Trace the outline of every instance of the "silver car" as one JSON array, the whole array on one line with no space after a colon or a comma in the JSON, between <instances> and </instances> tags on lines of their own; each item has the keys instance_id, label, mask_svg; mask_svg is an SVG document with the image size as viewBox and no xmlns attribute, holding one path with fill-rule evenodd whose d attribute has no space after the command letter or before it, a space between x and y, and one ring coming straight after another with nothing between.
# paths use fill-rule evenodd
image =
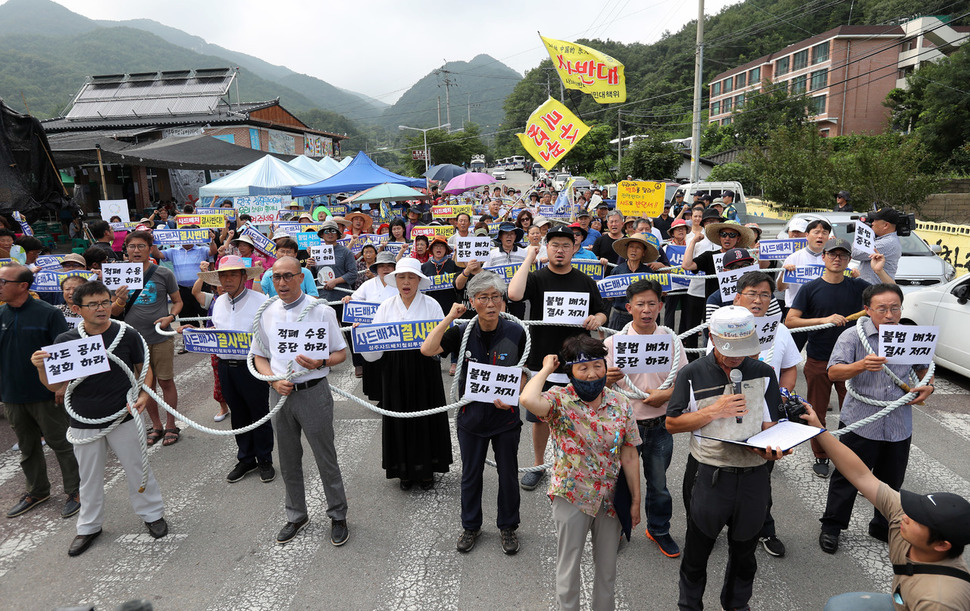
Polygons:
<instances>
[{"instance_id":1,"label":"silver car","mask_svg":"<svg viewBox=\"0 0 970 611\"><path fill-rule=\"evenodd\" d=\"M938 256L939 246L929 246L914 230L909 236L899 236L902 252L898 265L895 281L906 294L924 287L944 284L955 278L955 268L948 262ZM853 241L854 223L864 215L860 213L830 212L826 213L797 213L779 234L778 238L786 238L789 224L796 218L803 218L809 221L816 219L824 219L832 225L834 237ZM852 267L858 266L854 261Z\"/></svg>"}]
</instances>

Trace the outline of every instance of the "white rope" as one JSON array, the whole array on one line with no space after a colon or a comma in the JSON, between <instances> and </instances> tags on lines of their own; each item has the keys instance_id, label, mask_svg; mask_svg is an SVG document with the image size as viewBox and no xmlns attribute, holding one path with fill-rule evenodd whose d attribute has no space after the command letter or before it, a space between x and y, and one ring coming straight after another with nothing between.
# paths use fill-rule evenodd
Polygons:
<instances>
[{"instance_id":1,"label":"white rope","mask_svg":"<svg viewBox=\"0 0 970 611\"><path fill-rule=\"evenodd\" d=\"M669 373L664 381L656 390L665 390L669 388L673 385L680 367L680 352L677 348L676 342L672 343L673 357ZM614 384L614 390L627 397L632 399L649 400L649 395L640 390L625 372L622 379L628 386L630 390L626 390L619 386L619 384ZM659 332L664 331L672 337L676 337L676 333L671 329L665 326L658 325L657 330ZM632 321L624 326L617 334L626 335L632 326ZM655 332L654 334L657 335L663 334Z\"/></svg>"}]
</instances>

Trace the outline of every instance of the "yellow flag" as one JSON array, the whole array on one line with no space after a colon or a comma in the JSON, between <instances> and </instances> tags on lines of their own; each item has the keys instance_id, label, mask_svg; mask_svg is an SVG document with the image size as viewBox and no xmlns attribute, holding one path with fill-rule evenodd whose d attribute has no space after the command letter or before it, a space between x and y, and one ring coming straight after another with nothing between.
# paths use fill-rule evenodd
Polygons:
<instances>
[{"instance_id":1,"label":"yellow flag","mask_svg":"<svg viewBox=\"0 0 970 611\"><path fill-rule=\"evenodd\" d=\"M546 170L551 170L576 144L591 129L586 125L561 103L551 97L530 115L525 133L516 134L522 145L531 156Z\"/></svg>"},{"instance_id":2,"label":"yellow flag","mask_svg":"<svg viewBox=\"0 0 970 611\"><path fill-rule=\"evenodd\" d=\"M563 83L566 88L579 90L591 95L597 103L604 104L624 102L626 97L624 66L612 57L588 47L575 43L548 38L539 35L546 47Z\"/></svg>"}]
</instances>

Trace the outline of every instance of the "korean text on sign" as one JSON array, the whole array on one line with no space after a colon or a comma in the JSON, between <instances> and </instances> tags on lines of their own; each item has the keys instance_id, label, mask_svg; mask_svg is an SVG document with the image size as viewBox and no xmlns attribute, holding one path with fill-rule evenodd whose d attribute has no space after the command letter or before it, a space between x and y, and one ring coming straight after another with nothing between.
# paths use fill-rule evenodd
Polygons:
<instances>
[{"instance_id":1,"label":"korean text on sign","mask_svg":"<svg viewBox=\"0 0 970 611\"><path fill-rule=\"evenodd\" d=\"M565 87L571 89L577 89L592 96L595 101L600 104L624 102L626 97L624 66L611 56L580 44L540 36Z\"/></svg>"},{"instance_id":2,"label":"korean text on sign","mask_svg":"<svg viewBox=\"0 0 970 611\"><path fill-rule=\"evenodd\" d=\"M586 134L590 129L564 105L551 97L534 111L528 119L525 133L516 134L522 145L537 162L547 170L551 170Z\"/></svg>"},{"instance_id":3,"label":"korean text on sign","mask_svg":"<svg viewBox=\"0 0 970 611\"><path fill-rule=\"evenodd\" d=\"M673 337L664 333L651 335L616 335L613 339L613 358L615 366L626 374L659 373L665 373L671 369L672 361L672 345Z\"/></svg>"},{"instance_id":4,"label":"korean text on sign","mask_svg":"<svg viewBox=\"0 0 970 611\"><path fill-rule=\"evenodd\" d=\"M505 367L469 362L465 382L465 391L462 398L469 400L492 403L496 398L509 405L517 405L520 391L521 369L513 367Z\"/></svg>"},{"instance_id":5,"label":"korean text on sign","mask_svg":"<svg viewBox=\"0 0 970 611\"><path fill-rule=\"evenodd\" d=\"M488 260L491 247L491 239L485 236L456 237L456 261L462 263L466 263L472 260L476 260L481 262Z\"/></svg>"},{"instance_id":6,"label":"korean text on sign","mask_svg":"<svg viewBox=\"0 0 970 611\"><path fill-rule=\"evenodd\" d=\"M784 260L790 255L803 248L807 245L807 240L802 237L797 239L760 240L759 245L759 260Z\"/></svg>"},{"instance_id":7,"label":"korean text on sign","mask_svg":"<svg viewBox=\"0 0 970 611\"><path fill-rule=\"evenodd\" d=\"M334 249L333 245L321 244L311 247L310 255L316 260L318 266L332 266L336 264Z\"/></svg>"},{"instance_id":8,"label":"korean text on sign","mask_svg":"<svg viewBox=\"0 0 970 611\"><path fill-rule=\"evenodd\" d=\"M853 244L853 250L873 254L875 251L875 235L871 227L860 221L856 221Z\"/></svg>"},{"instance_id":9,"label":"korean text on sign","mask_svg":"<svg viewBox=\"0 0 970 611\"><path fill-rule=\"evenodd\" d=\"M184 344L187 351L196 353L213 354L220 357L246 357L250 351L251 333L247 331L239 331L219 329L196 329L188 326L183 333Z\"/></svg>"},{"instance_id":10,"label":"korean text on sign","mask_svg":"<svg viewBox=\"0 0 970 611\"><path fill-rule=\"evenodd\" d=\"M420 348L427 336L440 321L432 321L415 321L391 323L360 325L353 328L352 333L353 348L355 352L372 352L410 350Z\"/></svg>"},{"instance_id":11,"label":"korean text on sign","mask_svg":"<svg viewBox=\"0 0 970 611\"><path fill-rule=\"evenodd\" d=\"M102 336L99 335L42 347L42 350L48 353L49 357L44 360L44 366L49 385L71 380L86 376L109 371L110 365Z\"/></svg>"},{"instance_id":12,"label":"korean text on sign","mask_svg":"<svg viewBox=\"0 0 970 611\"><path fill-rule=\"evenodd\" d=\"M893 364L928 365L933 359L939 332L939 326L881 325L878 330L879 334L878 355L886 357L888 363Z\"/></svg>"},{"instance_id":13,"label":"korean text on sign","mask_svg":"<svg viewBox=\"0 0 970 611\"><path fill-rule=\"evenodd\" d=\"M721 296L723 302L731 301L736 293L738 279L746 273L760 270L758 264L756 264L741 268L725 271L719 271L717 274L718 283Z\"/></svg>"},{"instance_id":14,"label":"korean text on sign","mask_svg":"<svg viewBox=\"0 0 970 611\"><path fill-rule=\"evenodd\" d=\"M373 319L380 304L375 303L352 300L344 304L342 314L342 322L347 323L370 323Z\"/></svg>"},{"instance_id":15,"label":"korean text on sign","mask_svg":"<svg viewBox=\"0 0 970 611\"><path fill-rule=\"evenodd\" d=\"M108 289L113 291L122 286L127 286L130 292L131 291L143 288L143 263L102 263L102 281Z\"/></svg>"},{"instance_id":16,"label":"korean text on sign","mask_svg":"<svg viewBox=\"0 0 970 611\"><path fill-rule=\"evenodd\" d=\"M590 297L587 293L575 292L559 292L551 291L543 294L543 321L567 324L582 324L589 314Z\"/></svg>"},{"instance_id":17,"label":"korean text on sign","mask_svg":"<svg viewBox=\"0 0 970 611\"><path fill-rule=\"evenodd\" d=\"M663 291L669 291L671 288L669 275L665 273L635 273L609 276L597 282L597 286L602 297L607 298L612 298L625 296L628 287L634 283L643 280L652 280L659 283Z\"/></svg>"},{"instance_id":18,"label":"korean text on sign","mask_svg":"<svg viewBox=\"0 0 970 611\"><path fill-rule=\"evenodd\" d=\"M327 359L330 354L326 323L306 321L301 322L283 322L277 323L270 338L272 351L280 358L286 360L293 360L300 354L312 359Z\"/></svg>"},{"instance_id":19,"label":"korean text on sign","mask_svg":"<svg viewBox=\"0 0 970 611\"><path fill-rule=\"evenodd\" d=\"M622 181L617 185L616 202L617 209L626 216L643 217L656 217L662 212L664 203L665 187L664 182L644 181Z\"/></svg>"},{"instance_id":20,"label":"korean text on sign","mask_svg":"<svg viewBox=\"0 0 970 611\"><path fill-rule=\"evenodd\" d=\"M604 266L595 260L585 259L573 259L571 262L572 267L585 274L595 281L601 280L604 276Z\"/></svg>"},{"instance_id":21,"label":"korean text on sign","mask_svg":"<svg viewBox=\"0 0 970 611\"><path fill-rule=\"evenodd\" d=\"M778 326L781 320L781 313L776 315L754 318L757 325L756 331L759 339L759 343L762 351L769 349L773 345L775 338Z\"/></svg>"},{"instance_id":22,"label":"korean text on sign","mask_svg":"<svg viewBox=\"0 0 970 611\"><path fill-rule=\"evenodd\" d=\"M182 245L191 244L207 244L212 240L212 236L209 229L157 229L152 232L153 243L160 246Z\"/></svg>"}]
</instances>

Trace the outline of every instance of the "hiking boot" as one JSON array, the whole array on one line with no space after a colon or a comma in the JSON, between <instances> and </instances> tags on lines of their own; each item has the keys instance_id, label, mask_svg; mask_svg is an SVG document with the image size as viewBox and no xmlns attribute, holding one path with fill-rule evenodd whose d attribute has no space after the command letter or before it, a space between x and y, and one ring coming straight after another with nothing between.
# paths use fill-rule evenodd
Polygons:
<instances>
[{"instance_id":1,"label":"hiking boot","mask_svg":"<svg viewBox=\"0 0 970 611\"><path fill-rule=\"evenodd\" d=\"M477 539L480 535L481 529L473 531L465 529L460 536L456 546L458 551L464 553L470 552L474 547Z\"/></svg>"},{"instance_id":2,"label":"hiking boot","mask_svg":"<svg viewBox=\"0 0 970 611\"><path fill-rule=\"evenodd\" d=\"M648 539L656 543L661 553L670 558L676 558L680 556L681 551L678 544L676 542L669 534L654 535L647 530L645 532Z\"/></svg>"},{"instance_id":3,"label":"hiking boot","mask_svg":"<svg viewBox=\"0 0 970 611\"><path fill-rule=\"evenodd\" d=\"M503 551L507 555L515 555L519 550L519 543L515 529L510 528L501 530L501 535Z\"/></svg>"}]
</instances>

